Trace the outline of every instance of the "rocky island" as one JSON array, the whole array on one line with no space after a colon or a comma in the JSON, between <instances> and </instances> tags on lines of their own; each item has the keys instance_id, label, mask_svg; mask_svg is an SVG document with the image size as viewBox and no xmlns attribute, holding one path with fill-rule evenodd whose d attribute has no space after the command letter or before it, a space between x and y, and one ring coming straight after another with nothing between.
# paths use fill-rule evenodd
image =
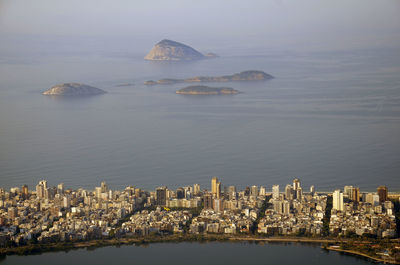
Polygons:
<instances>
[{"instance_id":1,"label":"rocky island","mask_svg":"<svg viewBox=\"0 0 400 265\"><path fill-rule=\"evenodd\" d=\"M211 53L207 53L203 55L206 56L208 58L217 58L220 56L214 53L210 52Z\"/></svg>"},{"instance_id":2,"label":"rocky island","mask_svg":"<svg viewBox=\"0 0 400 265\"><path fill-rule=\"evenodd\" d=\"M49 95L68 96L85 96L103 94L107 92L103 90L98 88L83 84L77 83L65 83L57 85L56 85L41 94L45 95Z\"/></svg>"},{"instance_id":3,"label":"rocky island","mask_svg":"<svg viewBox=\"0 0 400 265\"><path fill-rule=\"evenodd\" d=\"M241 93L240 91L227 87L214 87L195 85L197 86L189 86L182 89L176 91L177 94L190 95L223 95L236 94Z\"/></svg>"},{"instance_id":4,"label":"rocky island","mask_svg":"<svg viewBox=\"0 0 400 265\"><path fill-rule=\"evenodd\" d=\"M214 56L206 56L189 46L175 41L164 39L155 45L151 50L144 58L145 60L162 61L181 61L196 60L212 57Z\"/></svg>"},{"instance_id":5,"label":"rocky island","mask_svg":"<svg viewBox=\"0 0 400 265\"><path fill-rule=\"evenodd\" d=\"M261 81L271 79L274 77L262 71L254 70L249 70L245 71L231 75L219 76L211 77L213 76L198 76L190 78L184 79L163 79L156 81L151 80L144 83L145 85L166 84L186 83L207 82L222 82L245 81Z\"/></svg>"}]
</instances>

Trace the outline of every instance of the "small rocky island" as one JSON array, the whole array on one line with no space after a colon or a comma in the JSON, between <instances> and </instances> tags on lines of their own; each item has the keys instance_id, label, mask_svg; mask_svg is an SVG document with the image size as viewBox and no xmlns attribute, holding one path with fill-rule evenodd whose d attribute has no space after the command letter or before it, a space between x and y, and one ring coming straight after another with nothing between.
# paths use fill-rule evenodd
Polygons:
<instances>
[{"instance_id":1,"label":"small rocky island","mask_svg":"<svg viewBox=\"0 0 400 265\"><path fill-rule=\"evenodd\" d=\"M176 91L177 94L192 95L221 95L236 94L241 93L240 91L227 87L214 87L195 85L197 86L189 86L182 89Z\"/></svg>"},{"instance_id":2,"label":"small rocky island","mask_svg":"<svg viewBox=\"0 0 400 265\"><path fill-rule=\"evenodd\" d=\"M213 53L211 57L209 53L206 56L189 46L175 41L164 39L155 45L151 50L144 58L145 60L162 61L185 61L203 59L208 58L215 57Z\"/></svg>"},{"instance_id":3,"label":"small rocky island","mask_svg":"<svg viewBox=\"0 0 400 265\"><path fill-rule=\"evenodd\" d=\"M210 52L203 55L206 56L208 58L218 58L219 56L217 54Z\"/></svg>"},{"instance_id":4,"label":"small rocky island","mask_svg":"<svg viewBox=\"0 0 400 265\"><path fill-rule=\"evenodd\" d=\"M57 85L56 85L41 94L45 95L49 95L68 96L82 96L97 95L106 93L107 92L103 90L98 88L83 84L77 83L65 83Z\"/></svg>"},{"instance_id":5,"label":"small rocky island","mask_svg":"<svg viewBox=\"0 0 400 265\"><path fill-rule=\"evenodd\" d=\"M214 77L206 76L198 76L190 78L184 79L163 79L156 81L151 80L144 82L145 85L168 84L184 83L209 82L222 82L245 81L261 81L271 79L274 77L262 71L254 70L249 70L245 71L231 75L219 76Z\"/></svg>"}]
</instances>

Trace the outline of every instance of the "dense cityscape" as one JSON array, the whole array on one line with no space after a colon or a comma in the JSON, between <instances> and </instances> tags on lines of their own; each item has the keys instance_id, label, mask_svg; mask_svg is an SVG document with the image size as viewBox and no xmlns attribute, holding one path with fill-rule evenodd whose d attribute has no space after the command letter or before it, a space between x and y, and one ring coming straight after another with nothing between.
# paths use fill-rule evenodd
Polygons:
<instances>
[{"instance_id":1,"label":"dense cityscape","mask_svg":"<svg viewBox=\"0 0 400 265\"><path fill-rule=\"evenodd\" d=\"M389 195L387 187L383 186L378 187L376 192L361 192L358 187L345 186L343 190L336 190L332 193L317 192L312 185L307 192L301 187L300 179L295 179L282 190L279 185L273 185L271 190L256 186L247 187L243 190L237 190L235 186L226 186L222 188L222 184L216 176L211 179L211 191L201 190L199 184L171 190L166 187L159 187L153 192L130 186L121 191L109 189L105 182L91 191L83 189L66 189L63 183L50 188L46 180L40 181L32 192L26 185L8 190L0 189L0 247L4 249L35 244L36 245L63 242L78 242L114 238L124 238L164 236L176 234L181 235L210 235L241 236L246 235L269 236L289 236L319 238L328 237L359 237L379 239L397 238L396 219L396 206L399 201L398 193Z\"/></svg>"}]
</instances>

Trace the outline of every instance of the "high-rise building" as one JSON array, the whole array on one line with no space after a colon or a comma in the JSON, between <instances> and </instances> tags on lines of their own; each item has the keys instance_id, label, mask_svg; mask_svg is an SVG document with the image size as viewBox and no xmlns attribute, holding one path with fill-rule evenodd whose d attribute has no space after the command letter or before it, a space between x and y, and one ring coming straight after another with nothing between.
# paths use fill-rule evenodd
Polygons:
<instances>
[{"instance_id":1,"label":"high-rise building","mask_svg":"<svg viewBox=\"0 0 400 265\"><path fill-rule=\"evenodd\" d=\"M167 192L167 187L160 187L156 189L156 205L165 206L166 206Z\"/></svg>"},{"instance_id":2,"label":"high-rise building","mask_svg":"<svg viewBox=\"0 0 400 265\"><path fill-rule=\"evenodd\" d=\"M216 190L215 197L219 199L220 197L221 199L221 182L218 181L216 184Z\"/></svg>"},{"instance_id":3,"label":"high-rise building","mask_svg":"<svg viewBox=\"0 0 400 265\"><path fill-rule=\"evenodd\" d=\"M224 199L228 199L229 195L229 188L226 186L224 186L223 191L223 195Z\"/></svg>"},{"instance_id":4,"label":"high-rise building","mask_svg":"<svg viewBox=\"0 0 400 265\"><path fill-rule=\"evenodd\" d=\"M298 191L300 188L301 190L300 181L300 180L296 178L296 179L293 180L293 194L294 199L301 199L301 197L298 197L299 192ZM302 192L301 193L302 195Z\"/></svg>"},{"instance_id":5,"label":"high-rise building","mask_svg":"<svg viewBox=\"0 0 400 265\"><path fill-rule=\"evenodd\" d=\"M349 198L355 202L360 202L360 191L359 187L354 187L352 190L351 194L352 196L353 197Z\"/></svg>"},{"instance_id":6,"label":"high-rise building","mask_svg":"<svg viewBox=\"0 0 400 265\"><path fill-rule=\"evenodd\" d=\"M189 199L191 199L193 192L193 188L191 186L188 186L183 188L184 190L184 198Z\"/></svg>"},{"instance_id":7,"label":"high-rise building","mask_svg":"<svg viewBox=\"0 0 400 265\"><path fill-rule=\"evenodd\" d=\"M101 182L101 193L105 193L108 192L108 187L106 183L107 182L102 181L104 182Z\"/></svg>"},{"instance_id":8,"label":"high-rise building","mask_svg":"<svg viewBox=\"0 0 400 265\"><path fill-rule=\"evenodd\" d=\"M300 201L302 200L303 196L302 188L300 187L298 187L296 191L296 199Z\"/></svg>"},{"instance_id":9,"label":"high-rise building","mask_svg":"<svg viewBox=\"0 0 400 265\"><path fill-rule=\"evenodd\" d=\"M198 184L194 184L193 189L193 194L195 195L199 195L200 191L200 185Z\"/></svg>"},{"instance_id":10,"label":"high-rise building","mask_svg":"<svg viewBox=\"0 0 400 265\"><path fill-rule=\"evenodd\" d=\"M166 192L166 199L168 199L172 197L173 191L168 189L167 187Z\"/></svg>"},{"instance_id":11,"label":"high-rise building","mask_svg":"<svg viewBox=\"0 0 400 265\"><path fill-rule=\"evenodd\" d=\"M293 190L295 190L296 191L299 187L300 189L300 180L296 178L296 179L293 180Z\"/></svg>"},{"instance_id":12,"label":"high-rise building","mask_svg":"<svg viewBox=\"0 0 400 265\"><path fill-rule=\"evenodd\" d=\"M181 199L185 198L185 192L183 188L178 188L176 191L176 197L177 199Z\"/></svg>"},{"instance_id":13,"label":"high-rise building","mask_svg":"<svg viewBox=\"0 0 400 265\"><path fill-rule=\"evenodd\" d=\"M28 185L27 187L27 185L23 185L22 188L22 195L23 199L28 199L29 195Z\"/></svg>"},{"instance_id":14,"label":"high-rise building","mask_svg":"<svg viewBox=\"0 0 400 265\"><path fill-rule=\"evenodd\" d=\"M251 195L250 194L250 187L247 186L244 191L244 195L247 196Z\"/></svg>"},{"instance_id":15,"label":"high-rise building","mask_svg":"<svg viewBox=\"0 0 400 265\"><path fill-rule=\"evenodd\" d=\"M254 185L251 187L251 191L250 191L252 196L258 196L258 187Z\"/></svg>"},{"instance_id":16,"label":"high-rise building","mask_svg":"<svg viewBox=\"0 0 400 265\"><path fill-rule=\"evenodd\" d=\"M216 195L217 189L217 183L219 182L217 177L213 177L211 181L211 191L213 195Z\"/></svg>"},{"instance_id":17,"label":"high-rise building","mask_svg":"<svg viewBox=\"0 0 400 265\"><path fill-rule=\"evenodd\" d=\"M212 194L208 193L207 193L203 195L204 203L204 209L212 209L213 207L213 198Z\"/></svg>"},{"instance_id":18,"label":"high-rise building","mask_svg":"<svg viewBox=\"0 0 400 265\"><path fill-rule=\"evenodd\" d=\"M43 185L44 189L47 189L48 188L47 183L47 181L45 180L43 180L38 183L42 185Z\"/></svg>"},{"instance_id":19,"label":"high-rise building","mask_svg":"<svg viewBox=\"0 0 400 265\"><path fill-rule=\"evenodd\" d=\"M282 214L283 212L283 202L278 200L274 200L273 203L274 211L278 214Z\"/></svg>"},{"instance_id":20,"label":"high-rise building","mask_svg":"<svg viewBox=\"0 0 400 265\"><path fill-rule=\"evenodd\" d=\"M348 186L344 186L344 191L343 189L344 196L346 196L350 199L352 199L353 195L352 194L353 190L353 186L347 185Z\"/></svg>"},{"instance_id":21,"label":"high-rise building","mask_svg":"<svg viewBox=\"0 0 400 265\"><path fill-rule=\"evenodd\" d=\"M219 199L214 199L213 202L213 207L214 211L219 212L223 211L223 199L221 199L217 198Z\"/></svg>"},{"instance_id":22,"label":"high-rise building","mask_svg":"<svg viewBox=\"0 0 400 265\"><path fill-rule=\"evenodd\" d=\"M314 185L311 185L310 188L310 194L313 196L315 193L315 189Z\"/></svg>"},{"instance_id":23,"label":"high-rise building","mask_svg":"<svg viewBox=\"0 0 400 265\"><path fill-rule=\"evenodd\" d=\"M48 188L44 190L44 198L47 199L53 199L56 193L57 193L57 189L54 187L50 188Z\"/></svg>"},{"instance_id":24,"label":"high-rise building","mask_svg":"<svg viewBox=\"0 0 400 265\"><path fill-rule=\"evenodd\" d=\"M335 190L333 194L333 209L336 209L338 211L342 211L344 210L343 193L339 190Z\"/></svg>"},{"instance_id":25,"label":"high-rise building","mask_svg":"<svg viewBox=\"0 0 400 265\"><path fill-rule=\"evenodd\" d=\"M378 194L371 193L367 193L365 197L365 202L371 204L373 206L378 206L379 204L379 199L380 199Z\"/></svg>"},{"instance_id":26,"label":"high-rise building","mask_svg":"<svg viewBox=\"0 0 400 265\"><path fill-rule=\"evenodd\" d=\"M280 199L279 198L280 191L279 190L279 185L273 185L272 188L272 198L276 200Z\"/></svg>"},{"instance_id":27,"label":"high-rise building","mask_svg":"<svg viewBox=\"0 0 400 265\"><path fill-rule=\"evenodd\" d=\"M227 190L228 194L227 194L228 196L226 197L230 200L236 199L237 195L236 191L236 187L234 186L229 186ZM225 194L224 195L225 197Z\"/></svg>"},{"instance_id":28,"label":"high-rise building","mask_svg":"<svg viewBox=\"0 0 400 265\"><path fill-rule=\"evenodd\" d=\"M65 208L69 208L71 205L71 199L69 195L67 195L63 197L63 207Z\"/></svg>"},{"instance_id":29,"label":"high-rise building","mask_svg":"<svg viewBox=\"0 0 400 265\"><path fill-rule=\"evenodd\" d=\"M137 198L141 196L142 192L143 191L139 188L135 188L134 191L134 193Z\"/></svg>"},{"instance_id":30,"label":"high-rise building","mask_svg":"<svg viewBox=\"0 0 400 265\"><path fill-rule=\"evenodd\" d=\"M379 186L377 189L377 193L379 197L379 202L383 202L387 201L388 195L388 190L386 186Z\"/></svg>"},{"instance_id":31,"label":"high-rise building","mask_svg":"<svg viewBox=\"0 0 400 265\"><path fill-rule=\"evenodd\" d=\"M39 199L41 199L45 197L45 191L47 188L47 181L43 180L39 182L37 186L36 184L36 194Z\"/></svg>"},{"instance_id":32,"label":"high-rise building","mask_svg":"<svg viewBox=\"0 0 400 265\"><path fill-rule=\"evenodd\" d=\"M265 196L266 194L266 188L263 186L260 187L259 195L261 196Z\"/></svg>"},{"instance_id":33,"label":"high-rise building","mask_svg":"<svg viewBox=\"0 0 400 265\"><path fill-rule=\"evenodd\" d=\"M61 183L57 185L57 194L64 194L64 183Z\"/></svg>"},{"instance_id":34,"label":"high-rise building","mask_svg":"<svg viewBox=\"0 0 400 265\"><path fill-rule=\"evenodd\" d=\"M288 200L293 200L294 198L293 192L293 188L289 183L287 186L286 184L285 191L285 199Z\"/></svg>"},{"instance_id":35,"label":"high-rise building","mask_svg":"<svg viewBox=\"0 0 400 265\"><path fill-rule=\"evenodd\" d=\"M96 197L100 199L101 197L101 192L102 194L101 189L102 191L101 187L95 187L95 189Z\"/></svg>"},{"instance_id":36,"label":"high-rise building","mask_svg":"<svg viewBox=\"0 0 400 265\"><path fill-rule=\"evenodd\" d=\"M290 202L286 200L284 200L283 203L283 214L288 215L290 214Z\"/></svg>"}]
</instances>

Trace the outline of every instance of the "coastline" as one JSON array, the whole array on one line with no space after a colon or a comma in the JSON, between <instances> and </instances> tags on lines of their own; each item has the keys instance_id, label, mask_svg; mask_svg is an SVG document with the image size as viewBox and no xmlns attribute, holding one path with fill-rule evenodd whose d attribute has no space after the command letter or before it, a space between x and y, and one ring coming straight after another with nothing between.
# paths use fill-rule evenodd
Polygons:
<instances>
[{"instance_id":1,"label":"coastline","mask_svg":"<svg viewBox=\"0 0 400 265\"><path fill-rule=\"evenodd\" d=\"M27 255L74 250L86 248L87 249L93 249L111 246L132 245L147 245L153 243L172 243L195 242L199 243L220 242L226 242L237 243L241 242L256 243L289 243L312 244L319 244L324 249L330 251L330 250L367 259L374 262L390 264L400 264L400 263L394 260L378 258L355 250L346 250L331 246L324 245L326 244L337 244L350 241L345 239L294 237L272 237L240 236L236 235L234 236L216 235L173 235L153 237L132 237L105 239L100 239L87 241L73 242L62 242L43 244L34 244L23 246L4 248L0 248L0 256L13 255Z\"/></svg>"},{"instance_id":2,"label":"coastline","mask_svg":"<svg viewBox=\"0 0 400 265\"><path fill-rule=\"evenodd\" d=\"M323 249L325 249L347 254L356 256L360 256L371 260L373 261L382 263L387 264L400 264L400 262L398 262L391 260L387 260L375 257L368 255L367 254L352 250L347 250L331 247L327 247Z\"/></svg>"},{"instance_id":3,"label":"coastline","mask_svg":"<svg viewBox=\"0 0 400 265\"><path fill-rule=\"evenodd\" d=\"M214 234L210 235L174 235L151 237L127 237L107 239L99 239L86 241L68 242L62 242L42 244L32 244L24 246L11 247L7 248L0 248L0 255L28 254L32 251L29 250L44 252L55 250L74 249L90 247L99 247L116 245L143 244L157 243L192 242L211 242L215 241L226 242L276 242L311 243L320 244L327 243L331 243L335 244L343 242L347 242L347 240L299 237L269 237L239 236L230 236Z\"/></svg>"},{"instance_id":4,"label":"coastline","mask_svg":"<svg viewBox=\"0 0 400 265\"><path fill-rule=\"evenodd\" d=\"M298 238L294 237L268 237L264 238L254 237L233 237L229 238L229 240L234 241L247 241L268 242L283 242L304 243L314 243L318 244L327 243L336 243L341 242L341 241L333 239L311 238L301 237Z\"/></svg>"}]
</instances>

